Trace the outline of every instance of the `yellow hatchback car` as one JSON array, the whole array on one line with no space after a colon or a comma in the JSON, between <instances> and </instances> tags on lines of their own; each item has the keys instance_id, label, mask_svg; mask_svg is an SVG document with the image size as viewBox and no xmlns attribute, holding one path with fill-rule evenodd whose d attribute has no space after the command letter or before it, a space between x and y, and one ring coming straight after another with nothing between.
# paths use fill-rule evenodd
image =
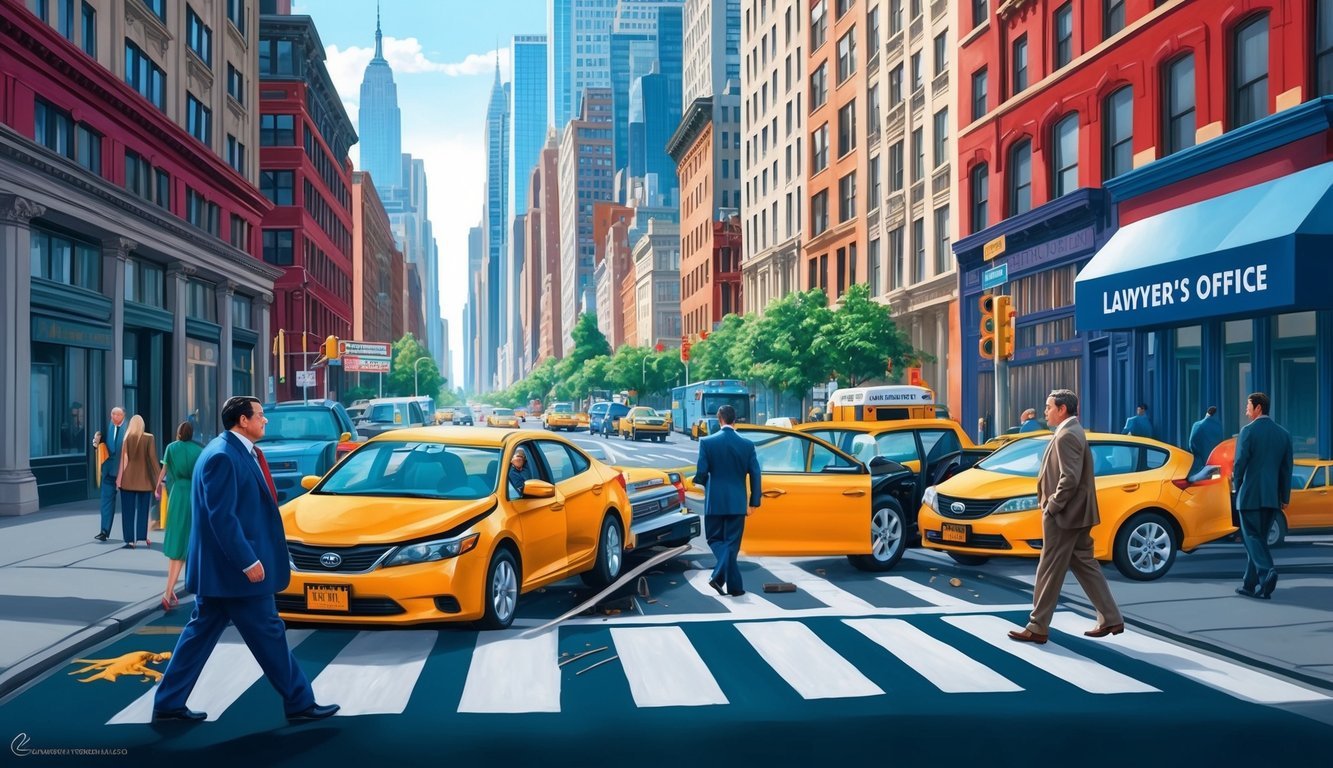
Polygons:
<instances>
[{"instance_id":1,"label":"yellow hatchback car","mask_svg":"<svg viewBox=\"0 0 1333 768\"><path fill-rule=\"evenodd\" d=\"M1101 523L1091 530L1097 560L1110 561L1129 579L1145 581L1159 578L1169 572L1178 550L1187 552L1233 532L1227 486L1218 471L1190 477L1192 454L1154 440L1115 434L1089 433ZM924 547L942 550L963 564L978 565L995 555L1039 556L1043 538L1042 517L1036 494L1037 476L1052 436L1036 435L1011 442L969 469L927 490L918 517Z\"/></svg>"},{"instance_id":2,"label":"yellow hatchback car","mask_svg":"<svg viewBox=\"0 0 1333 768\"><path fill-rule=\"evenodd\" d=\"M556 431L562 430L571 431L577 430L580 426L579 418L571 403L554 403L543 415L543 425L547 430Z\"/></svg>"},{"instance_id":3,"label":"yellow hatchback car","mask_svg":"<svg viewBox=\"0 0 1333 768\"><path fill-rule=\"evenodd\" d=\"M495 408L486 418L487 426L491 427L512 428L518 428L520 424L519 418L512 409L504 408Z\"/></svg>"},{"instance_id":4,"label":"yellow hatchback car","mask_svg":"<svg viewBox=\"0 0 1333 768\"><path fill-rule=\"evenodd\" d=\"M1293 468L1290 503L1284 512L1276 516L1273 527L1268 536L1270 545L1282 544L1288 532L1310 529L1333 529L1333 460L1295 459Z\"/></svg>"},{"instance_id":5,"label":"yellow hatchback car","mask_svg":"<svg viewBox=\"0 0 1333 768\"><path fill-rule=\"evenodd\" d=\"M670 424L667 416L649 407L639 406L632 409L618 420L618 426L620 434L623 439L637 441L642 437L664 443L670 430Z\"/></svg>"},{"instance_id":6,"label":"yellow hatchback car","mask_svg":"<svg viewBox=\"0 0 1333 768\"><path fill-rule=\"evenodd\" d=\"M291 584L276 597L280 614L285 620L400 625L448 621L479 621L485 628L500 629L511 625L521 595L577 574L593 587L609 584L621 575L625 552L635 546L624 474L592 458L567 440L539 433L466 428L443 430L417 428L391 431L364 443L323 478L305 477L302 483L309 491L281 508L292 568ZM526 453L526 478L520 478L510 467L515 452Z\"/></svg>"}]
</instances>

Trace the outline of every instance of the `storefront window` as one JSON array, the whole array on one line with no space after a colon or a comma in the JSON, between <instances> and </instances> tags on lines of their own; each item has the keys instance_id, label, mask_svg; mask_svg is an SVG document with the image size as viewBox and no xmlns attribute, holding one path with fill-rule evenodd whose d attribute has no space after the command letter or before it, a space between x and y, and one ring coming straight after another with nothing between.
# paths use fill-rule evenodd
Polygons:
<instances>
[{"instance_id":1,"label":"storefront window","mask_svg":"<svg viewBox=\"0 0 1333 768\"><path fill-rule=\"evenodd\" d=\"M1177 400L1176 413L1177 425L1174 435L1164 434L1163 424L1154 425L1155 436L1168 442L1183 443L1192 425L1200 416L1204 406L1201 402L1202 380L1202 334L1201 325L1175 329L1175 364ZM1154 404L1150 403L1150 419L1153 412L1165 412L1161 409L1153 409Z\"/></svg>"},{"instance_id":2,"label":"storefront window","mask_svg":"<svg viewBox=\"0 0 1333 768\"><path fill-rule=\"evenodd\" d=\"M234 346L232 353L232 395L246 395L253 394L253 379L254 351L252 347L240 346Z\"/></svg>"},{"instance_id":3,"label":"storefront window","mask_svg":"<svg viewBox=\"0 0 1333 768\"><path fill-rule=\"evenodd\" d=\"M1224 323L1224 367L1223 400L1219 407L1226 435L1236 435L1246 422L1245 405L1249 394L1255 390L1253 378L1254 324L1250 319Z\"/></svg>"},{"instance_id":4,"label":"storefront window","mask_svg":"<svg viewBox=\"0 0 1333 768\"><path fill-rule=\"evenodd\" d=\"M1316 359L1316 312L1304 312L1277 316L1273 323L1273 352L1271 376L1272 386L1272 415L1292 436L1295 456L1316 457L1318 452L1319 392Z\"/></svg>"},{"instance_id":5,"label":"storefront window","mask_svg":"<svg viewBox=\"0 0 1333 768\"><path fill-rule=\"evenodd\" d=\"M88 429L88 390L90 355L99 354L89 349L33 342L30 387L31 407L30 438L30 458L87 454L92 434Z\"/></svg>"},{"instance_id":6,"label":"storefront window","mask_svg":"<svg viewBox=\"0 0 1333 768\"><path fill-rule=\"evenodd\" d=\"M185 418L191 422L194 427L196 441L205 443L217 434L218 412L219 404L217 399L219 350L216 343L189 338L187 345L188 367L187 371L186 412Z\"/></svg>"},{"instance_id":7,"label":"storefront window","mask_svg":"<svg viewBox=\"0 0 1333 768\"><path fill-rule=\"evenodd\" d=\"M253 329L252 314L252 300L247 296L234 295L232 298L232 323L235 328Z\"/></svg>"},{"instance_id":8,"label":"storefront window","mask_svg":"<svg viewBox=\"0 0 1333 768\"><path fill-rule=\"evenodd\" d=\"M30 249L32 276L96 291L101 289L101 249L91 244L32 228Z\"/></svg>"}]
</instances>

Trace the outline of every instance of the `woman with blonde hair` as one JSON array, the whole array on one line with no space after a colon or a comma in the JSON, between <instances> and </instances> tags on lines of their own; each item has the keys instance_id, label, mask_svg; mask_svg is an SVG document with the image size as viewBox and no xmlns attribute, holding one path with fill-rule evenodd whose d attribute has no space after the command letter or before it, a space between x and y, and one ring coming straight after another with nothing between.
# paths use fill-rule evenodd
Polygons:
<instances>
[{"instance_id":1,"label":"woman with blonde hair","mask_svg":"<svg viewBox=\"0 0 1333 768\"><path fill-rule=\"evenodd\" d=\"M203 448L193 440L193 424L189 421L183 421L178 427L175 441L166 448L158 484L158 492L165 490L167 497L165 515L166 521L163 542L163 552L169 559L169 568L166 588L162 602L163 610L169 610L177 605L178 599L175 593L175 586L185 562L192 523L192 502L191 483L194 470Z\"/></svg>"},{"instance_id":2,"label":"woman with blonde hair","mask_svg":"<svg viewBox=\"0 0 1333 768\"><path fill-rule=\"evenodd\" d=\"M153 434L146 432L143 418L137 414L130 419L122 445L117 486L122 498L122 530L125 543L123 548L134 549L136 541L142 541L146 547L150 545L147 531L150 501L160 470Z\"/></svg>"}]
</instances>

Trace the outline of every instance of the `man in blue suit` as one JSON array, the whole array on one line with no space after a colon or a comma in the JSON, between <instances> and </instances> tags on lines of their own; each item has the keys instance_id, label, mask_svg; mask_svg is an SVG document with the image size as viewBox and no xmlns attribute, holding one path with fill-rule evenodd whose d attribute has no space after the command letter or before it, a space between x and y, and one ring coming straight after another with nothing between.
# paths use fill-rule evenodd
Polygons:
<instances>
[{"instance_id":1,"label":"man in blue suit","mask_svg":"<svg viewBox=\"0 0 1333 768\"><path fill-rule=\"evenodd\" d=\"M1019 433L1028 433L1042 430L1042 426L1036 417L1036 411L1032 408L1027 408L1022 415Z\"/></svg>"},{"instance_id":2,"label":"man in blue suit","mask_svg":"<svg viewBox=\"0 0 1333 768\"><path fill-rule=\"evenodd\" d=\"M104 442L108 451L108 456L101 466L100 503L101 520L99 532L94 538L100 541L107 541L114 518L116 501L118 493L116 485L120 462L120 453L126 428L124 409L117 406L112 409L107 431L96 433L94 437L94 449Z\"/></svg>"},{"instance_id":3,"label":"man in blue suit","mask_svg":"<svg viewBox=\"0 0 1333 768\"><path fill-rule=\"evenodd\" d=\"M738 559L746 516L761 505L761 470L753 443L735 432L736 412L731 405L723 405L717 410L720 431L701 440L694 483L705 488L705 537L717 560L709 584L720 594L739 596L745 594ZM746 488L747 476L749 483L748 506Z\"/></svg>"},{"instance_id":4,"label":"man in blue suit","mask_svg":"<svg viewBox=\"0 0 1333 768\"><path fill-rule=\"evenodd\" d=\"M1266 539L1277 515L1286 508L1290 500L1293 459L1293 452L1290 434L1270 417L1270 399L1266 394L1257 392L1248 396L1246 414L1252 420L1240 432L1236 447L1232 479L1243 542L1247 553L1247 563L1242 586L1235 590L1239 595L1269 600L1279 577Z\"/></svg>"},{"instance_id":5,"label":"man in blue suit","mask_svg":"<svg viewBox=\"0 0 1333 768\"><path fill-rule=\"evenodd\" d=\"M1188 448L1194 458L1190 472L1191 476L1206 465L1209 456L1216 447L1224 438L1224 428L1217 414L1217 406L1211 406L1207 409L1205 417L1195 422L1192 426L1188 441Z\"/></svg>"},{"instance_id":6,"label":"man in blue suit","mask_svg":"<svg viewBox=\"0 0 1333 768\"><path fill-rule=\"evenodd\" d=\"M1137 406L1136 415L1131 417L1126 422L1123 431L1124 434L1135 436L1150 438L1154 437L1151 421L1147 415L1148 406L1142 403Z\"/></svg>"},{"instance_id":7,"label":"man in blue suit","mask_svg":"<svg viewBox=\"0 0 1333 768\"><path fill-rule=\"evenodd\" d=\"M234 624L272 685L283 698L288 721L321 720L338 712L338 705L317 706L309 680L297 664L286 641L285 625L278 615L274 596L290 582L289 557L273 484L264 455L254 444L264 436L266 420L259 399L240 395L227 400L220 415L225 432L210 442L199 457L192 480L193 523L187 557L187 587L197 596L194 612L180 637L156 693L153 720L205 720L207 714L190 710L185 706L206 661L228 623Z\"/></svg>"}]
</instances>

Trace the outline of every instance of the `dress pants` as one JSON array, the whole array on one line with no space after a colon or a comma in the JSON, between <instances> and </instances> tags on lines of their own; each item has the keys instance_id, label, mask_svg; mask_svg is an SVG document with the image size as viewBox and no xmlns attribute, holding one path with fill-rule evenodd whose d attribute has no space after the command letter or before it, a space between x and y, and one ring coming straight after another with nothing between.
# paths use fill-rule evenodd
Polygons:
<instances>
[{"instance_id":1,"label":"dress pants","mask_svg":"<svg viewBox=\"0 0 1333 768\"><path fill-rule=\"evenodd\" d=\"M125 542L143 541L148 539L147 529L151 492L122 490L121 495L122 532Z\"/></svg>"},{"instance_id":2,"label":"dress pants","mask_svg":"<svg viewBox=\"0 0 1333 768\"><path fill-rule=\"evenodd\" d=\"M103 473L100 489L100 510L101 514L100 531L110 533L114 518L117 497L119 492L116 486L117 475L110 473Z\"/></svg>"},{"instance_id":3,"label":"dress pants","mask_svg":"<svg viewBox=\"0 0 1333 768\"><path fill-rule=\"evenodd\" d=\"M1275 564L1266 538L1279 510L1270 508L1239 510L1241 537L1247 553L1247 563L1243 578L1243 587L1252 592L1262 587L1271 576L1275 576Z\"/></svg>"},{"instance_id":4,"label":"dress pants","mask_svg":"<svg viewBox=\"0 0 1333 768\"><path fill-rule=\"evenodd\" d=\"M1047 634L1066 574L1071 571L1097 611L1097 627L1124 623L1099 564L1093 556L1093 541L1090 535L1090 527L1060 528L1049 515L1043 514L1043 544L1037 568L1034 593L1034 608L1026 629L1034 633Z\"/></svg>"},{"instance_id":5,"label":"dress pants","mask_svg":"<svg viewBox=\"0 0 1333 768\"><path fill-rule=\"evenodd\" d=\"M729 594L744 591L742 577L738 562L738 557L746 519L746 515L705 515L705 534L706 540L716 559L716 564L712 574L712 579L723 582Z\"/></svg>"},{"instance_id":6,"label":"dress pants","mask_svg":"<svg viewBox=\"0 0 1333 768\"><path fill-rule=\"evenodd\" d=\"M234 624L270 683L283 699L285 714L292 715L303 711L315 704L312 686L294 658L287 641L284 622L278 616L273 594L245 598L197 597L192 617L183 630L155 695L154 709L160 711L184 708L204 666L229 622Z\"/></svg>"}]
</instances>

